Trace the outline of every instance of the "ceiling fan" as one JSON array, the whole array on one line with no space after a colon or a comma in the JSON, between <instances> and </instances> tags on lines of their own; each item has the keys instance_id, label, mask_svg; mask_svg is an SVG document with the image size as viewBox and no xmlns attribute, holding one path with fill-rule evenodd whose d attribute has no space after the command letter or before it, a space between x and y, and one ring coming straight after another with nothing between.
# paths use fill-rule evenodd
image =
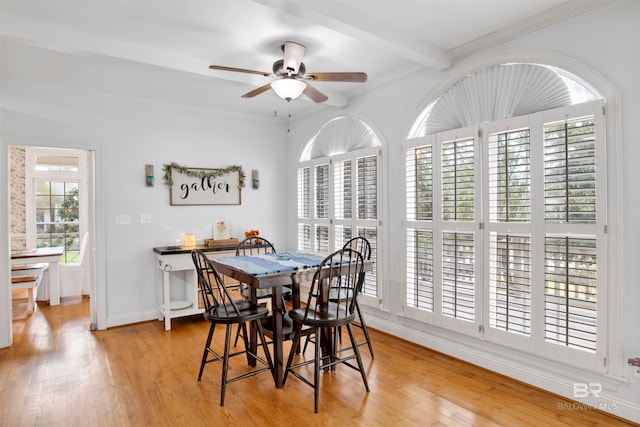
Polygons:
<instances>
[{"instance_id":1,"label":"ceiling fan","mask_svg":"<svg viewBox=\"0 0 640 427\"><path fill-rule=\"evenodd\" d=\"M318 103L326 101L328 97L309 83L313 81L350 82L366 82L367 74L363 72L339 72L307 73L305 65L302 61L305 51L305 45L288 41L282 45L283 59L276 60L272 67L272 73L224 66L210 65L209 69L254 74L275 78L272 82L257 88L243 95L242 98L251 98L263 93L270 89L274 90L278 96L288 101L297 98L303 93L314 102Z\"/></svg>"}]
</instances>

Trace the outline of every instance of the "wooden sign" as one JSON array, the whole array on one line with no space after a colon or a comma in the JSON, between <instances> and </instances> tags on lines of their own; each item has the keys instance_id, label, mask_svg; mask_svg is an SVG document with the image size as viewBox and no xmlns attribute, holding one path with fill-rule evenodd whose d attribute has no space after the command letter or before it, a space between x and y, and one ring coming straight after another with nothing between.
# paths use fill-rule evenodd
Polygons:
<instances>
[{"instance_id":1,"label":"wooden sign","mask_svg":"<svg viewBox=\"0 0 640 427\"><path fill-rule=\"evenodd\" d=\"M171 168L171 173L170 200L171 205L237 205L241 204L241 190L240 171L233 171L223 174L214 174L220 169L207 169L191 168L187 169L187 173L183 173L179 170L175 168Z\"/></svg>"}]
</instances>

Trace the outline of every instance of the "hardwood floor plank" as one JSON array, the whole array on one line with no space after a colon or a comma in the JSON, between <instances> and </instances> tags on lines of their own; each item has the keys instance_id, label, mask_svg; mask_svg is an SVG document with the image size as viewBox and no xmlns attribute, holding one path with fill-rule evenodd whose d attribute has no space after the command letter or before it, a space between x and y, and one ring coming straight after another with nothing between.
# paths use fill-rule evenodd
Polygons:
<instances>
[{"instance_id":1,"label":"hardwood floor plank","mask_svg":"<svg viewBox=\"0 0 640 427\"><path fill-rule=\"evenodd\" d=\"M209 323L198 316L173 320L173 330L165 331L163 322L153 321L93 332L89 331L89 299L71 298L54 307L40 303L32 315L26 315L26 303L14 302L14 346L0 350L0 424L11 426L209 426L214 425L237 426L301 425L344 426L544 426L627 426L632 424L597 411L584 409L566 410L573 402L514 380L374 330L370 330L377 357L372 360L365 349L362 354L371 392L366 393L358 372L343 366L322 375L319 414L313 414L313 389L290 375L283 389L276 389L269 373L228 384L225 407L219 407L220 363L208 363L201 382L196 379ZM233 374L249 369L239 356L231 361ZM221 349L223 332L217 330L213 340ZM311 357L313 349L310 345L306 357Z\"/></svg>"}]
</instances>

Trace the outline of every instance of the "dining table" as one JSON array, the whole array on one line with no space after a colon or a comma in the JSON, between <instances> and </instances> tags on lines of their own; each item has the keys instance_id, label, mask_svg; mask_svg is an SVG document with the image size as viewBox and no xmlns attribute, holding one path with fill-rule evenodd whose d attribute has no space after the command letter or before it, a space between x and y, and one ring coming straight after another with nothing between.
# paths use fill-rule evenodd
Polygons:
<instances>
[{"instance_id":1,"label":"dining table","mask_svg":"<svg viewBox=\"0 0 640 427\"><path fill-rule=\"evenodd\" d=\"M292 286L292 297L291 304L294 309L300 307L300 283L311 282L317 269L325 258L327 254L312 252L281 252L277 253L245 256L236 256L211 259L212 263L218 272L235 279L250 286L250 299L255 303L257 299L256 295L257 289L271 289L272 303L272 311L270 333L273 344L274 379L276 387L280 388L283 384L285 366L284 351L284 341L293 338L294 326L291 321L286 315L282 300L282 287L288 285ZM257 333L252 330L250 342L253 352L257 347Z\"/></svg>"},{"instance_id":2,"label":"dining table","mask_svg":"<svg viewBox=\"0 0 640 427\"><path fill-rule=\"evenodd\" d=\"M60 304L60 295L59 280L58 265L64 253L64 247L44 247L33 249L25 249L16 251L12 251L11 256L10 265L16 265L42 263L48 263L49 267L49 304L53 306Z\"/></svg>"}]
</instances>

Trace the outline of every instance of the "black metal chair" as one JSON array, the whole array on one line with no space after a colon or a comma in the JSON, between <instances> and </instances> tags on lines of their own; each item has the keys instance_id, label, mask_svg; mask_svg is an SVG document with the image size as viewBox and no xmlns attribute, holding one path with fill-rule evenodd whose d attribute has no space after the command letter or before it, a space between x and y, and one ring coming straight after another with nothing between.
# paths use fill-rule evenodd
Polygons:
<instances>
[{"instance_id":1,"label":"black metal chair","mask_svg":"<svg viewBox=\"0 0 640 427\"><path fill-rule=\"evenodd\" d=\"M355 315L355 307L358 290L358 283L363 272L364 260L359 252L346 248L335 252L327 257L320 265L313 278L306 307L288 311L296 326L295 333L283 380L285 384L290 373L314 388L314 412L318 413L318 406L320 382L320 370L334 369L339 364L344 364L360 372L366 391L369 392L368 382L352 326ZM313 360L302 360L295 364L293 362L305 326L313 328L315 353ZM339 327L346 327L351 341L352 352L345 355L338 353L337 335ZM307 378L297 369L310 364L314 365L313 382ZM330 292L335 292L335 299L329 299ZM350 362L354 358L357 363L357 367ZM337 282L340 286L336 287Z\"/></svg>"},{"instance_id":2,"label":"black metal chair","mask_svg":"<svg viewBox=\"0 0 640 427\"><path fill-rule=\"evenodd\" d=\"M264 238L255 236L244 239L238 245L236 249L236 256L243 255L255 255L276 253L276 249L271 242ZM258 301L263 300L271 300L271 289L256 289L256 297ZM282 292L282 298L283 313L286 312L286 300L290 299L292 291L290 287L283 287ZM242 294L245 299L249 300L250 296L250 288L247 284L241 283L240 285ZM242 333L240 328L238 328L236 334L234 345L235 347Z\"/></svg>"},{"instance_id":3,"label":"black metal chair","mask_svg":"<svg viewBox=\"0 0 640 427\"><path fill-rule=\"evenodd\" d=\"M342 247L345 248L349 248L361 253L365 261L371 261L371 256L372 252L370 242L364 237L359 236L351 239ZM371 357L373 358L374 354L368 330L358 302L360 298L356 298L355 303L355 308L357 316L352 325L359 328L363 331L365 337L365 341L358 342L359 347L360 346L367 344ZM363 289L365 278L365 271L360 276L357 288L358 295L361 295ZM330 300L335 297L335 290L332 290L330 296Z\"/></svg>"},{"instance_id":4,"label":"black metal chair","mask_svg":"<svg viewBox=\"0 0 640 427\"><path fill-rule=\"evenodd\" d=\"M211 323L203 354L198 377L200 382L206 364L215 361L222 361L222 370L220 406L224 406L226 385L232 382L262 373L270 371L273 376L274 366L266 342L261 319L268 317L269 311L265 308L245 300L234 301L219 274L211 262L200 250L194 249L191 254L197 274L199 288L202 294L204 305L204 317ZM232 378L228 378L229 363L230 357L246 354L248 364L258 361L267 367L257 368ZM247 336L246 322L255 326L264 352L264 358L251 351ZM223 356L221 356L213 349L211 344L216 324L226 325L226 333ZM232 326L236 325L244 331L244 350L230 354Z\"/></svg>"},{"instance_id":5,"label":"black metal chair","mask_svg":"<svg viewBox=\"0 0 640 427\"><path fill-rule=\"evenodd\" d=\"M349 248L361 253L365 261L370 261L372 252L370 242L364 237L359 236L353 238L346 242L343 248ZM371 356L373 359L374 355L368 330L358 303L358 298L355 299L355 308L357 316L352 323L352 325L361 329L364 334L365 340L357 343L360 346L367 344ZM364 284L366 273L364 271L359 279L357 287L358 294L361 294ZM334 286L330 291L329 298L333 303L339 295L338 289ZM305 353L308 343L313 339L309 336L307 336L303 350ZM341 350L347 350L351 347L346 347ZM342 296L351 297L348 295L344 295ZM341 340L341 336L339 333L339 337Z\"/></svg>"}]
</instances>

